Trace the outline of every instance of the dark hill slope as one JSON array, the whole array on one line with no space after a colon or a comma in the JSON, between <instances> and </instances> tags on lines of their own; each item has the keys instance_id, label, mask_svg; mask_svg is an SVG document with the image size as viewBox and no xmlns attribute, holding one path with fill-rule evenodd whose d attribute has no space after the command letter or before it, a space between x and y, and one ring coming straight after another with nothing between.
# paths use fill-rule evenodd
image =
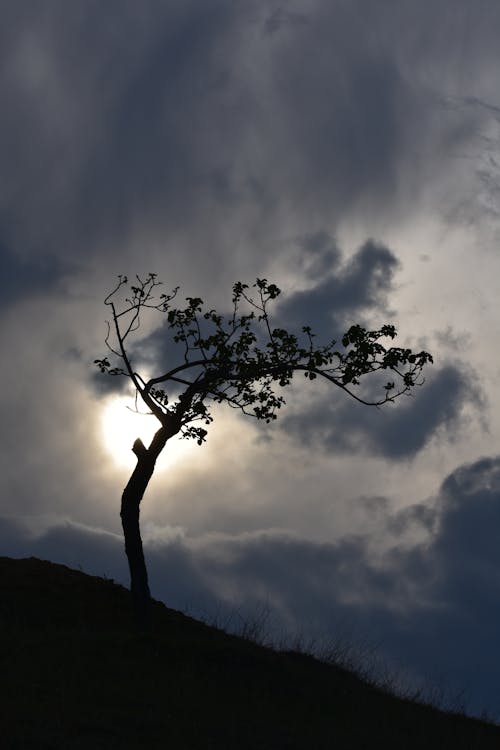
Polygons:
<instances>
[{"instance_id":1,"label":"dark hill slope","mask_svg":"<svg viewBox=\"0 0 500 750\"><path fill-rule=\"evenodd\" d=\"M130 626L130 594L122 586L35 558L19 560L0 558L1 695L0 708L0 746L6 750L158 749L305 750L384 747L405 750L414 748L465 749L500 748L500 728L461 716L451 715L390 696L338 667L326 665L309 657L272 651L203 624L156 602L154 610L154 635L149 639L138 636Z\"/></svg>"}]
</instances>

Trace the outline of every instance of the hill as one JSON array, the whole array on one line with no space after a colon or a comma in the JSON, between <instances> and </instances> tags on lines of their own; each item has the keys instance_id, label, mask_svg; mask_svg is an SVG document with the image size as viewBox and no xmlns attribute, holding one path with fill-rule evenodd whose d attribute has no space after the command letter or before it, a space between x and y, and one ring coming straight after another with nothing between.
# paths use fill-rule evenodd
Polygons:
<instances>
[{"instance_id":1,"label":"hill","mask_svg":"<svg viewBox=\"0 0 500 750\"><path fill-rule=\"evenodd\" d=\"M148 639L136 633L131 625L130 592L115 583L35 558L17 560L1 557L0 562L1 689L0 742L4 750L154 749L199 750L309 750L382 747L403 750L427 748L480 750L500 747L500 727L398 698L372 686L341 667L327 665L308 656L274 651L204 624L155 602L154 607L154 631Z\"/></svg>"}]
</instances>

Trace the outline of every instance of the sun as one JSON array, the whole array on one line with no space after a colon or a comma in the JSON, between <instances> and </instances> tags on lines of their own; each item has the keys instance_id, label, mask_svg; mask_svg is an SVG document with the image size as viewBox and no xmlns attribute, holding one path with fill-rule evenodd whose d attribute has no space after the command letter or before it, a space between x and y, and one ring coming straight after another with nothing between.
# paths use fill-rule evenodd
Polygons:
<instances>
[{"instance_id":1,"label":"sun","mask_svg":"<svg viewBox=\"0 0 500 750\"><path fill-rule=\"evenodd\" d=\"M106 402L101 416L101 435L106 449L119 466L133 468L137 460L132 451L133 442L139 437L147 448L159 426L158 420L151 414L136 413L133 409L134 405L133 399L124 397L113 397ZM175 437L169 440L158 460L157 468L162 469L170 467L183 459L192 448L192 441L184 440Z\"/></svg>"}]
</instances>

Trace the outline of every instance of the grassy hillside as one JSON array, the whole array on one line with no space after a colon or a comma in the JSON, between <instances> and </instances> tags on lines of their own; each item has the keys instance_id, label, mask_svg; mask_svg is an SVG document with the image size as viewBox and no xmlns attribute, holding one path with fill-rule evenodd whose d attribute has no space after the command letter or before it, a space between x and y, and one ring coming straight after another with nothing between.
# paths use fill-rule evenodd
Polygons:
<instances>
[{"instance_id":1,"label":"grassy hillside","mask_svg":"<svg viewBox=\"0 0 500 750\"><path fill-rule=\"evenodd\" d=\"M303 655L275 652L208 626L156 603L154 610L154 633L149 640L137 635L132 629L129 592L112 582L34 558L17 560L0 558L1 695L0 708L0 746L6 750L163 749L300 750L386 747L401 750L416 748L474 749L500 748L500 727L422 706L390 696L343 669L330 666Z\"/></svg>"}]
</instances>

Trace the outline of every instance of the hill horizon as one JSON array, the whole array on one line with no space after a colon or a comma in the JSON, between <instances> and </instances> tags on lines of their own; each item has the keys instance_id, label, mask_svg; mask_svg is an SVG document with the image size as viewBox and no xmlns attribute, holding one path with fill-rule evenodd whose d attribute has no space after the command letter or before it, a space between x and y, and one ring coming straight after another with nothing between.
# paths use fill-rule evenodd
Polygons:
<instances>
[{"instance_id":1,"label":"hill horizon","mask_svg":"<svg viewBox=\"0 0 500 750\"><path fill-rule=\"evenodd\" d=\"M0 558L3 695L2 736L7 750L45 748L179 748L241 748L269 750L308 748L369 748L375 743L388 748L467 748L477 750L500 747L500 727L493 723L442 710L391 694L342 666L326 663L301 652L275 650L194 619L154 601L152 634L145 638L134 629L130 592L118 583L37 558Z\"/></svg>"}]
</instances>

